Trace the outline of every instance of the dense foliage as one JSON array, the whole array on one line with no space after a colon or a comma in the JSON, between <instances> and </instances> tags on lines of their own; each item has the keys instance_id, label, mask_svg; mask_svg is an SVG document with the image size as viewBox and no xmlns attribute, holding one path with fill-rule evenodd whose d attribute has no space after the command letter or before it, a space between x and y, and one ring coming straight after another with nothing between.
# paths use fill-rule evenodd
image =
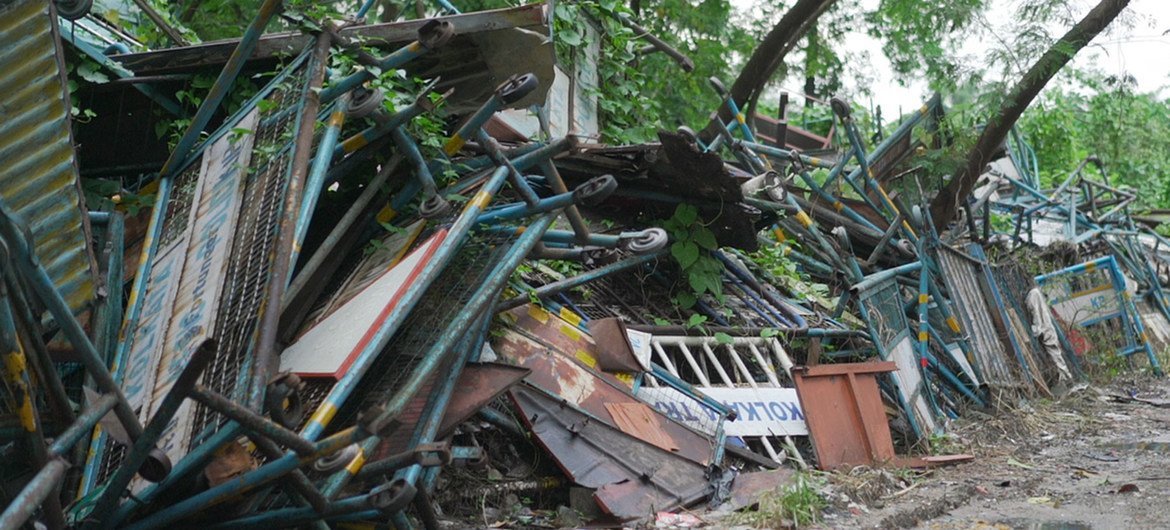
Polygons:
<instances>
[{"instance_id":1,"label":"dense foliage","mask_svg":"<svg viewBox=\"0 0 1170 530\"><path fill-rule=\"evenodd\" d=\"M1019 125L1036 151L1043 182L1055 184L1063 179L1087 156L1096 154L1105 164L1111 184L1123 184L1137 190L1142 206L1161 208L1170 207L1170 150L1166 147L1170 138L1170 99L1156 94L1137 91L1133 78L1120 78L1098 74L1078 73L1071 82L1050 88L1040 101L1026 112Z\"/></svg>"},{"instance_id":2,"label":"dense foliage","mask_svg":"<svg viewBox=\"0 0 1170 530\"><path fill-rule=\"evenodd\" d=\"M1067 26L1083 3L1054 0L1019 1L1010 20L988 20L987 12L996 0L965 0L925 4L909 0L882 0L872 3L838 1L822 15L772 79L769 92L758 103L758 111L774 116L779 87L826 99L840 91L844 79L866 79L870 50L851 49L846 43L849 31L861 31L877 39L900 80L922 79L948 96L950 131L958 140L948 152L928 153L926 162L946 175L988 115L1000 103L1006 87L1053 41L1053 33ZM555 2L553 28L560 64L571 69L587 40L596 39L600 46L597 89L602 125L602 142L625 143L653 140L656 130L703 126L721 101L706 79L713 76L730 83L762 38L795 1L759 2L749 10L728 0L578 0ZM1063 177L1090 153L1105 161L1113 181L1138 189L1143 207L1170 207L1170 153L1163 146L1170 135L1170 103L1162 95L1139 92L1131 78L1084 72L1063 74L1024 115L1019 127L1034 146L1045 181ZM191 43L237 36L262 1L189 0L168 3L148 0ZM96 11L152 47L171 46L167 38L129 2L98 0ZM274 21L269 32L296 26L297 19L340 18L359 9L360 0L323 3L289 0L283 19ZM441 14L437 1L377 0L367 19L376 22ZM617 20L625 14L694 60L695 70L687 74L666 54L650 51L645 40ZM826 135L833 120L826 104L791 105L792 122ZM453 4L467 12L514 6L523 0L459 0ZM886 115L880 125L866 109L856 109L858 120L870 134L893 125L898 117ZM93 82L94 67L84 63L74 70L80 82ZM382 83L415 87L418 83L386 73ZM987 48L977 58L963 42L980 38ZM192 82L185 105L197 104L203 88Z\"/></svg>"}]
</instances>

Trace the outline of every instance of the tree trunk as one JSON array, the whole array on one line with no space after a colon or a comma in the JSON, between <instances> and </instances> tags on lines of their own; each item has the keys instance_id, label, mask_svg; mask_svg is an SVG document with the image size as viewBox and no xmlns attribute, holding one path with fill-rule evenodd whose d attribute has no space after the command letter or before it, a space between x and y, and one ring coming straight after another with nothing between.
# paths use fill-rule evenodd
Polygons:
<instances>
[{"instance_id":1,"label":"tree trunk","mask_svg":"<svg viewBox=\"0 0 1170 530\"><path fill-rule=\"evenodd\" d=\"M990 159L1023 112L1057 72L1081 49L1110 24L1128 4L1130 0L1103 0L1063 36L1031 67L1011 90L997 114L987 122L975 145L968 154L966 162L958 175L949 182L931 204L931 212L936 228L941 230L953 217L972 191L978 178L983 172Z\"/></svg>"},{"instance_id":2,"label":"tree trunk","mask_svg":"<svg viewBox=\"0 0 1170 530\"><path fill-rule=\"evenodd\" d=\"M756 100L783 60L785 56L810 29L818 17L826 11L836 0L798 0L769 32L755 49L729 91L731 98L740 106L747 106L748 102ZM716 136L718 127L712 122L703 131L701 135L708 142ZM724 104L718 110L717 118L727 122L732 116Z\"/></svg>"},{"instance_id":3,"label":"tree trunk","mask_svg":"<svg viewBox=\"0 0 1170 530\"><path fill-rule=\"evenodd\" d=\"M810 107L815 104L814 97L817 96L816 90L817 56L820 52L817 36L816 26L814 23L810 28L808 35L805 54L805 80L803 89L806 97L805 102L805 107Z\"/></svg>"}]
</instances>

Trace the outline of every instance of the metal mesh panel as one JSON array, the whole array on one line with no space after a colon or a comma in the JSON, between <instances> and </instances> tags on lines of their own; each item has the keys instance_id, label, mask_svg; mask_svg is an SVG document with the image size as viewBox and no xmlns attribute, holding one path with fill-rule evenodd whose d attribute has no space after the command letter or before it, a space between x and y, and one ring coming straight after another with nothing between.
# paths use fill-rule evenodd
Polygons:
<instances>
[{"instance_id":1,"label":"metal mesh panel","mask_svg":"<svg viewBox=\"0 0 1170 530\"><path fill-rule=\"evenodd\" d=\"M158 248L162 249L166 248L185 232L191 219L191 211L195 204L194 194L197 188L201 165L201 157L185 170L179 174L176 178L168 200L166 215L162 223L162 229Z\"/></svg>"},{"instance_id":2,"label":"metal mesh panel","mask_svg":"<svg viewBox=\"0 0 1170 530\"><path fill-rule=\"evenodd\" d=\"M162 250L173 244L186 231L191 219L191 212L195 205L194 193L197 187L201 166L201 160L197 160L176 176L167 205L167 210L162 220L161 235L156 248ZM98 483L104 482L116 469L126 456L127 448L121 444L109 443L100 458L98 477ZM80 391L80 384L76 387Z\"/></svg>"},{"instance_id":3,"label":"metal mesh panel","mask_svg":"<svg viewBox=\"0 0 1170 530\"><path fill-rule=\"evenodd\" d=\"M588 287L592 294L586 301L577 293L570 291L565 294L573 300L573 305L591 319L614 317L620 317L628 324L652 325L656 316L669 318L674 309L666 289L658 288L652 273L636 269L614 273L590 282Z\"/></svg>"},{"instance_id":4,"label":"metal mesh panel","mask_svg":"<svg viewBox=\"0 0 1170 530\"><path fill-rule=\"evenodd\" d=\"M899 335L908 330L908 323L903 308L904 300L900 288L896 282L890 281L884 285L866 294L862 301L865 319L873 326L884 349L889 350L893 345Z\"/></svg>"},{"instance_id":5,"label":"metal mesh panel","mask_svg":"<svg viewBox=\"0 0 1170 530\"><path fill-rule=\"evenodd\" d=\"M345 424L357 411L389 401L422 360L460 310L464 308L498 263L506 255L515 234L473 234L461 247L452 259L422 296L419 302L400 327L388 347L372 365L355 392L355 399L348 402L357 405L344 407L338 424Z\"/></svg>"},{"instance_id":6,"label":"metal mesh panel","mask_svg":"<svg viewBox=\"0 0 1170 530\"><path fill-rule=\"evenodd\" d=\"M1100 268L1090 271L1049 277L1040 288L1055 310L1056 317L1065 325L1074 325L1081 328L1081 335L1091 343L1094 348L1100 351L1117 351L1125 349L1130 341L1129 332L1122 321L1122 314L1125 310L1112 284L1112 278L1108 268Z\"/></svg>"},{"instance_id":7,"label":"metal mesh panel","mask_svg":"<svg viewBox=\"0 0 1170 530\"><path fill-rule=\"evenodd\" d=\"M1016 336L1017 341L1030 367L1043 373L1055 373L1056 368L1042 348L1031 331L1032 319L1027 310L1027 295L1036 285L1034 280L1018 263L992 267L993 275L996 279L1006 306L1005 313ZM1041 377L1036 383L1046 385Z\"/></svg>"},{"instance_id":8,"label":"metal mesh panel","mask_svg":"<svg viewBox=\"0 0 1170 530\"><path fill-rule=\"evenodd\" d=\"M636 397L676 421L681 422L709 436L715 435L723 419L700 401L690 398L669 387L666 383L660 381L652 375L648 373L643 376L643 384L638 390ZM671 403L680 400L684 401L685 406L676 408L666 407L654 407L659 403Z\"/></svg>"},{"instance_id":9,"label":"metal mesh panel","mask_svg":"<svg viewBox=\"0 0 1170 530\"><path fill-rule=\"evenodd\" d=\"M294 133L300 112L281 112L293 107L299 108L309 69L302 67L265 100L271 103L260 114L260 125L255 132L252 167L247 180L224 290L216 320L215 329L219 345L215 358L204 373L202 384L215 391L238 400L250 391L247 381L252 372L249 366L257 323L262 310L276 244L293 154ZM204 433L217 416L213 411L201 405L196 409L193 433Z\"/></svg>"}]
</instances>

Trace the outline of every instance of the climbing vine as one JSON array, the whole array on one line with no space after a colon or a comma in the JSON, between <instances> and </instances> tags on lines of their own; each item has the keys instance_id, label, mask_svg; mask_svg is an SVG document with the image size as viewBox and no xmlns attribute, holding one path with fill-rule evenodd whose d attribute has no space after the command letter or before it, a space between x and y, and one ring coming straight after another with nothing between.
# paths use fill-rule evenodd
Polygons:
<instances>
[{"instance_id":1,"label":"climbing vine","mask_svg":"<svg viewBox=\"0 0 1170 530\"><path fill-rule=\"evenodd\" d=\"M589 40L597 38L600 49L596 61L597 87L587 87L597 96L602 140L614 144L634 143L651 140L659 126L658 117L662 110L656 99L644 97L649 80L644 72L635 66L636 52L640 44L634 31L620 24L618 16L632 14L626 6L616 0L584 0L576 2L560 2L556 4L553 31L558 61L570 69L585 65L584 50L589 48Z\"/></svg>"},{"instance_id":2,"label":"climbing vine","mask_svg":"<svg viewBox=\"0 0 1170 530\"><path fill-rule=\"evenodd\" d=\"M669 232L672 240L671 253L679 267L690 289L677 291L674 299L677 305L684 309L692 307L702 295L709 294L723 302L722 281L723 263L710 253L719 247L714 234L702 220L696 207L685 203L678 205L672 217L664 222L662 226Z\"/></svg>"}]
</instances>

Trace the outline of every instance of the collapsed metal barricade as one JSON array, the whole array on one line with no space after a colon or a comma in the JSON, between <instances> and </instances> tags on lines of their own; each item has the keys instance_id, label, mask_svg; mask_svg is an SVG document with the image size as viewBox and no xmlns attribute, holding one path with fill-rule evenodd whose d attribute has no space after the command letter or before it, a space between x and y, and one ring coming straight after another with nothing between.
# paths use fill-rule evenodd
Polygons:
<instances>
[{"instance_id":1,"label":"collapsed metal barricade","mask_svg":"<svg viewBox=\"0 0 1170 530\"><path fill-rule=\"evenodd\" d=\"M938 432L970 404L985 408L1002 391L1047 393L1053 370L1032 330L1031 274L994 265L980 245L942 241L919 212L925 191L907 192L890 176L912 153L943 107L937 95L869 150L846 100L832 100L833 121L848 142L841 157L831 161L765 142L717 80L712 83L732 117L706 145L694 133L662 137L662 154L717 172L721 182L696 194L662 191L634 190L621 196L670 204L729 198L737 204L717 243L747 234L748 243L781 246L783 255L836 291L836 301L812 303L777 285L745 252L712 250L722 295L694 296L693 306L670 300L680 271L666 263L668 236L660 227L598 231L582 212L602 205L625 177L636 182L644 165L617 178L595 170L583 180L552 160L578 148L571 136L504 147L488 130L501 111L526 98L542 81L532 74L512 76L471 107L434 155L407 131L411 121L442 104L428 85L396 113L382 110L386 95L366 86L379 70L393 70L446 44L454 29L445 19L417 23L418 39L380 59L371 56L329 24L257 94L206 138L201 136L279 2L267 1L165 164L119 341L120 299L113 295L93 306L90 340L73 299L85 289L35 260L58 255L20 219L42 212L0 207L1 329L7 370L3 407L40 470L0 518L0 528L16 527L36 516L51 526L153 528L175 525L221 528L317 526L386 520L398 528L439 526L432 502L443 466L486 459L474 436L452 436L475 411L506 432L534 438L573 483L590 488L597 507L617 521L637 520L650 508L671 509L723 497L736 465L806 464L808 427L791 379L794 365L882 358L882 389L911 444ZM968 209L967 235L988 244L991 207L1014 214L1013 242L1034 241L1035 224L1057 225L1077 244L1101 238L1111 281L1050 299L1056 311L1092 293L1116 293L1103 318L1069 320L1085 327L1116 319L1122 356L1144 350L1155 370L1161 370L1142 323L1153 310L1170 322L1160 267L1149 265L1164 240L1140 231L1127 216L1132 193L1075 174L1051 192L1041 191L1033 156L1017 133L1008 154L1019 172L997 179L993 192L1012 187L1012 197L978 194ZM81 361L94 387L63 383L44 344L28 296L45 305ZM120 286L120 217L98 214L88 221L102 227L107 286ZM340 214L322 213L328 187L372 168L373 177ZM332 44L356 54L367 68L324 82ZM523 263L576 259L587 265L576 274L547 274L531 285ZM74 505L63 512L67 468L93 430ZM1068 288L1086 278L1086 266L1036 277L1041 286ZM482 408L504 394L521 424ZM1139 285L1136 305L1125 287L1127 275ZM985 207L981 239L971 213ZM661 152L629 148L638 155L651 162ZM46 442L46 418L58 436ZM553 228L560 215L572 230Z\"/></svg>"},{"instance_id":2,"label":"collapsed metal barricade","mask_svg":"<svg viewBox=\"0 0 1170 530\"><path fill-rule=\"evenodd\" d=\"M1109 345L1116 355L1126 357L1138 353L1144 353L1156 374L1161 374L1160 362L1149 345L1141 318L1126 287L1124 279L1114 257L1108 256L1036 277L1036 281L1062 322L1084 330L1095 326L1109 330L1100 340L1110 341Z\"/></svg>"}]
</instances>

